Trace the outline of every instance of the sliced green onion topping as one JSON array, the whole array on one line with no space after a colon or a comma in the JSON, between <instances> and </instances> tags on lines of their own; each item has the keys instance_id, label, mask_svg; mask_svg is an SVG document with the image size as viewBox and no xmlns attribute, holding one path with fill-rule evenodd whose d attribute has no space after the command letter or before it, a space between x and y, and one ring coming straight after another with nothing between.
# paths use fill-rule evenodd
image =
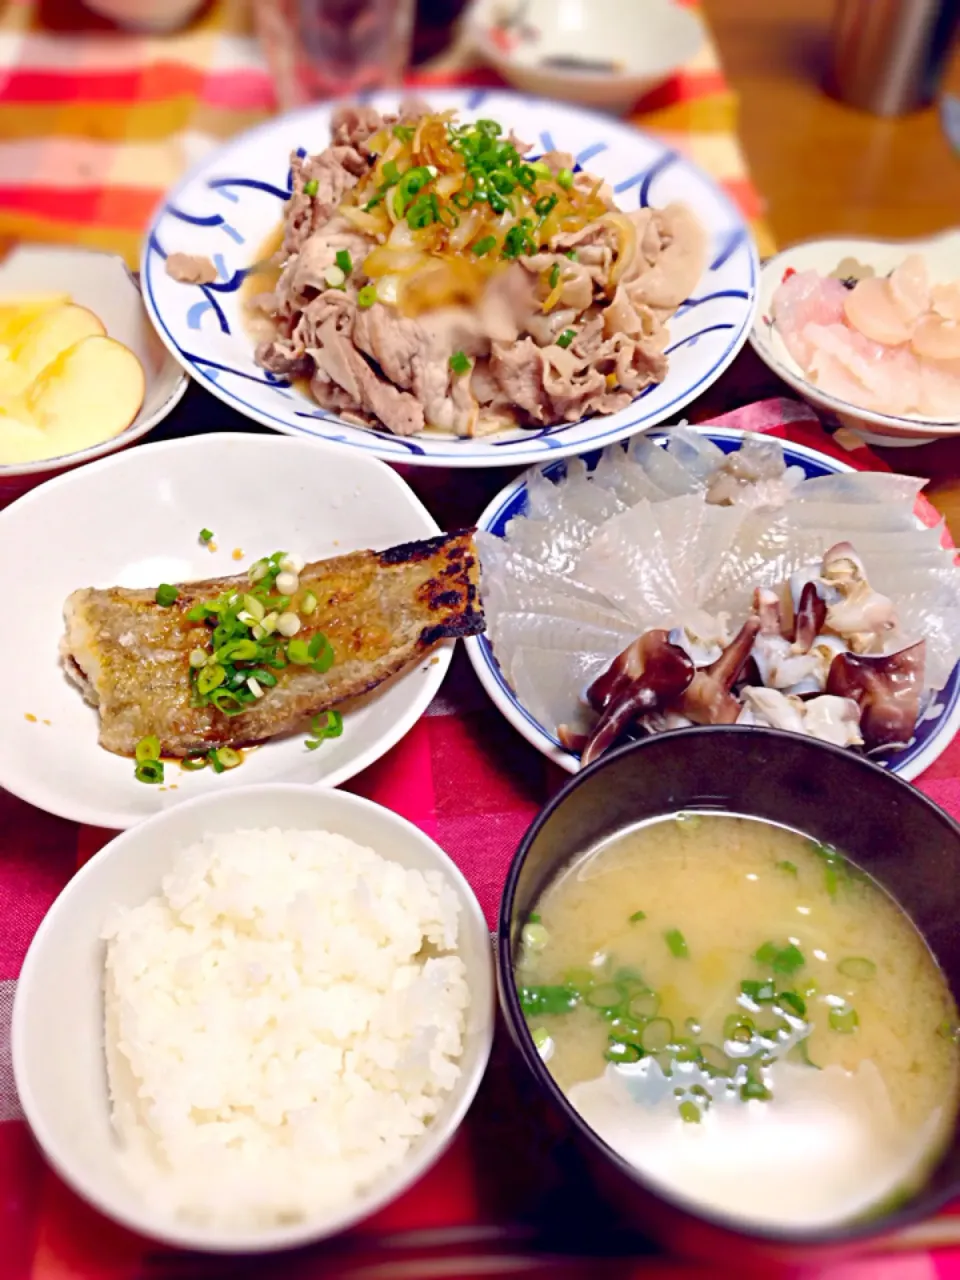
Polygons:
<instances>
[{"instance_id":1,"label":"sliced green onion topping","mask_svg":"<svg viewBox=\"0 0 960 1280\"><path fill-rule=\"evenodd\" d=\"M352 272L353 266L351 255L347 250L343 249L336 252L335 261L336 265L342 270L345 276L349 276Z\"/></svg>"},{"instance_id":2,"label":"sliced green onion topping","mask_svg":"<svg viewBox=\"0 0 960 1280\"><path fill-rule=\"evenodd\" d=\"M156 603L161 606L166 607L172 606L179 597L179 593L178 589L170 584L163 583L159 585L156 590L155 597Z\"/></svg>"},{"instance_id":3,"label":"sliced green onion topping","mask_svg":"<svg viewBox=\"0 0 960 1280\"><path fill-rule=\"evenodd\" d=\"M207 767L208 761L206 754L201 754L186 757L180 760L180 768L188 772L199 771Z\"/></svg>"},{"instance_id":4,"label":"sliced green onion topping","mask_svg":"<svg viewBox=\"0 0 960 1280\"><path fill-rule=\"evenodd\" d=\"M783 948L778 947L774 942L768 941L761 946L755 954L754 958L760 965L771 968L774 972L789 976L805 965L805 958L798 948L792 943Z\"/></svg>"},{"instance_id":5,"label":"sliced green onion topping","mask_svg":"<svg viewBox=\"0 0 960 1280\"><path fill-rule=\"evenodd\" d=\"M646 913L641 910L637 910L628 917L629 923L635 923L646 919Z\"/></svg>"},{"instance_id":6,"label":"sliced green onion topping","mask_svg":"<svg viewBox=\"0 0 960 1280\"><path fill-rule=\"evenodd\" d=\"M560 274L560 269L559 264L554 264L549 275L549 284L551 289L555 289L559 282Z\"/></svg>"},{"instance_id":7,"label":"sliced green onion topping","mask_svg":"<svg viewBox=\"0 0 960 1280\"><path fill-rule=\"evenodd\" d=\"M633 1063L639 1061L642 1055L639 1047L631 1043L625 1043L611 1038L604 1055L607 1061L615 1063Z\"/></svg>"},{"instance_id":8,"label":"sliced green onion topping","mask_svg":"<svg viewBox=\"0 0 960 1280\"><path fill-rule=\"evenodd\" d=\"M682 933L679 929L674 928L666 931L664 938L669 949L675 958L688 958L689 952L686 941Z\"/></svg>"},{"instance_id":9,"label":"sliced green onion topping","mask_svg":"<svg viewBox=\"0 0 960 1280\"><path fill-rule=\"evenodd\" d=\"M659 1011L661 1001L659 996L656 992L647 990L631 995L627 1007L630 1017L644 1020L654 1018Z\"/></svg>"},{"instance_id":10,"label":"sliced green onion topping","mask_svg":"<svg viewBox=\"0 0 960 1280\"><path fill-rule=\"evenodd\" d=\"M453 373L459 376L469 373L472 367L472 362L463 351L457 351L449 358L449 366Z\"/></svg>"},{"instance_id":11,"label":"sliced green onion topping","mask_svg":"<svg viewBox=\"0 0 960 1280\"><path fill-rule=\"evenodd\" d=\"M492 249L496 247L496 237L492 235L487 235L478 240L472 247L471 252L476 256L482 256L488 253Z\"/></svg>"},{"instance_id":12,"label":"sliced green onion topping","mask_svg":"<svg viewBox=\"0 0 960 1280\"><path fill-rule=\"evenodd\" d=\"M794 863L788 860L784 860L776 862L776 869L780 870L795 877L798 875L798 868Z\"/></svg>"},{"instance_id":13,"label":"sliced green onion topping","mask_svg":"<svg viewBox=\"0 0 960 1280\"><path fill-rule=\"evenodd\" d=\"M331 709L321 715L313 716L311 723L311 731L314 736L306 740L307 749L316 750L324 740L337 738L341 736L343 731L343 718L341 713L335 709Z\"/></svg>"},{"instance_id":14,"label":"sliced green onion topping","mask_svg":"<svg viewBox=\"0 0 960 1280\"><path fill-rule=\"evenodd\" d=\"M211 755L215 754L220 764L227 770L234 768L242 763L242 756L240 752L228 746L224 746L214 750Z\"/></svg>"},{"instance_id":15,"label":"sliced green onion topping","mask_svg":"<svg viewBox=\"0 0 960 1280\"><path fill-rule=\"evenodd\" d=\"M568 348L576 337L576 332L573 328L568 328L560 334L556 340L556 344L562 348Z\"/></svg>"},{"instance_id":16,"label":"sliced green onion topping","mask_svg":"<svg viewBox=\"0 0 960 1280\"><path fill-rule=\"evenodd\" d=\"M362 309L367 309L373 306L377 299L376 285L368 284L360 289L358 293L357 300L358 306Z\"/></svg>"},{"instance_id":17,"label":"sliced green onion topping","mask_svg":"<svg viewBox=\"0 0 960 1280\"><path fill-rule=\"evenodd\" d=\"M621 1004L624 996L623 990L615 984L609 983L603 983L591 989L585 997L585 1002L592 1007L600 1010L615 1009Z\"/></svg>"},{"instance_id":18,"label":"sliced green onion topping","mask_svg":"<svg viewBox=\"0 0 960 1280\"><path fill-rule=\"evenodd\" d=\"M855 1009L846 1005L839 1008L831 1008L829 1012L829 1025L834 1031L844 1034L852 1034L859 1025L859 1019Z\"/></svg>"},{"instance_id":19,"label":"sliced green onion topping","mask_svg":"<svg viewBox=\"0 0 960 1280\"><path fill-rule=\"evenodd\" d=\"M554 192L549 195L541 197L534 203L534 210L537 215L542 218L546 218L558 202L559 198Z\"/></svg>"},{"instance_id":20,"label":"sliced green onion topping","mask_svg":"<svg viewBox=\"0 0 960 1280\"><path fill-rule=\"evenodd\" d=\"M569 259L573 261L577 261L578 259L577 251L575 249L571 249L566 251L565 256Z\"/></svg>"},{"instance_id":21,"label":"sliced green onion topping","mask_svg":"<svg viewBox=\"0 0 960 1280\"><path fill-rule=\"evenodd\" d=\"M199 532L199 539L202 543L206 544L213 540L214 534L210 529L205 527Z\"/></svg>"},{"instance_id":22,"label":"sliced green onion topping","mask_svg":"<svg viewBox=\"0 0 960 1280\"><path fill-rule=\"evenodd\" d=\"M393 136L402 142L407 143L412 141L416 131L416 127L411 125L397 125L392 128Z\"/></svg>"},{"instance_id":23,"label":"sliced green onion topping","mask_svg":"<svg viewBox=\"0 0 960 1280\"><path fill-rule=\"evenodd\" d=\"M157 735L149 735L140 740L137 744L135 750L135 758L138 763L154 760L159 760L160 756L160 743Z\"/></svg>"},{"instance_id":24,"label":"sliced green onion topping","mask_svg":"<svg viewBox=\"0 0 960 1280\"><path fill-rule=\"evenodd\" d=\"M567 168L563 168L556 174L556 180L559 186L565 190L571 189L574 183L574 172Z\"/></svg>"},{"instance_id":25,"label":"sliced green onion topping","mask_svg":"<svg viewBox=\"0 0 960 1280\"><path fill-rule=\"evenodd\" d=\"M776 988L772 979L764 981L745 980L740 983L741 993L753 1002L758 1003L772 1002L776 997Z\"/></svg>"},{"instance_id":26,"label":"sliced green onion topping","mask_svg":"<svg viewBox=\"0 0 960 1280\"><path fill-rule=\"evenodd\" d=\"M162 783L164 779L164 765L162 761L154 759L147 759L136 764L135 771L135 777L138 782L149 784L155 784Z\"/></svg>"},{"instance_id":27,"label":"sliced green onion topping","mask_svg":"<svg viewBox=\"0 0 960 1280\"><path fill-rule=\"evenodd\" d=\"M673 1042L674 1031L672 1022L665 1018L654 1018L644 1026L642 1034L642 1047L648 1053L658 1053L666 1049Z\"/></svg>"},{"instance_id":28,"label":"sliced green onion topping","mask_svg":"<svg viewBox=\"0 0 960 1280\"><path fill-rule=\"evenodd\" d=\"M303 190L305 194L312 197L316 195L318 190L318 179L310 179L303 184Z\"/></svg>"},{"instance_id":29,"label":"sliced green onion topping","mask_svg":"<svg viewBox=\"0 0 960 1280\"><path fill-rule=\"evenodd\" d=\"M877 968L876 964L868 958L862 957L849 957L842 960L837 966L838 971L845 976L857 981L869 981L876 976Z\"/></svg>"}]
</instances>

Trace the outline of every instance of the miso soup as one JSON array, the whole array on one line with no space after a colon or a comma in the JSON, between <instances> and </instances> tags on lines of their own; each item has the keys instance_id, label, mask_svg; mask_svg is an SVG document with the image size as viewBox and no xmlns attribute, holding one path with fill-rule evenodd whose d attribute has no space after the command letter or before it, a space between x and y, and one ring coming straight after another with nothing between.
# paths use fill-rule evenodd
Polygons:
<instances>
[{"instance_id":1,"label":"miso soup","mask_svg":"<svg viewBox=\"0 0 960 1280\"><path fill-rule=\"evenodd\" d=\"M953 1130L960 1079L956 1008L943 974L910 920L885 891L836 851L788 829L733 815L680 814L632 829L585 853L547 887L523 931L516 976L522 1005L540 1055L573 1106L607 1143L662 1188L697 1205L761 1225L803 1230L832 1225L875 1211L915 1189L939 1157Z\"/></svg>"}]
</instances>

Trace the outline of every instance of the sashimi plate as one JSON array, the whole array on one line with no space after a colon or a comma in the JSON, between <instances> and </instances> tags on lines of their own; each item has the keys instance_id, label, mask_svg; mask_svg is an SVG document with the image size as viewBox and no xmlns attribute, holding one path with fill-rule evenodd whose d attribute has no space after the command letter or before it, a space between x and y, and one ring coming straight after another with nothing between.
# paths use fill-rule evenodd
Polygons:
<instances>
[{"instance_id":1,"label":"sashimi plate","mask_svg":"<svg viewBox=\"0 0 960 1280\"><path fill-rule=\"evenodd\" d=\"M432 108L457 110L463 119L494 118L544 152L555 147L575 154L578 164L613 184L618 205L625 209L681 201L693 208L708 234L708 267L694 294L670 321L669 369L664 382L647 388L627 409L613 415L535 429L518 428L469 439L433 430L407 438L347 423L321 408L282 378L266 373L254 361L255 342L243 315L242 283L278 224L290 189L289 158L293 151L319 152L329 143L332 106L317 104L269 121L210 154L170 192L154 217L146 236L140 276L149 316L172 354L205 388L248 418L287 434L335 441L391 461L424 466L470 467L524 464L579 453L642 431L674 415L720 376L746 341L754 315L759 271L756 249L739 209L712 179L663 142L612 119L570 106L497 91L447 90L428 93ZM176 284L165 272L165 259L175 251L206 256L217 266L218 278L210 285ZM397 95L377 94L368 100L383 111L396 107Z\"/></svg>"},{"instance_id":2,"label":"sashimi plate","mask_svg":"<svg viewBox=\"0 0 960 1280\"><path fill-rule=\"evenodd\" d=\"M524 738L555 763L571 773L580 769L580 757L563 748L554 725L537 716L516 693L502 671L488 634L466 640L467 653L482 685L502 714ZM873 759L908 780L916 778L942 754L960 728L960 663L953 666L945 680L926 699L912 739L905 748L872 755ZM529 486L533 469L504 488L484 511L477 522L478 532L503 540L510 520L528 514L530 503ZM853 473L856 469L805 446L781 441L785 465L802 469L804 480ZM727 455L739 449L749 433L727 428L712 428L698 432ZM567 463L556 459L537 471L554 483L566 475ZM669 429L659 429L645 437L653 444L664 448L671 434ZM583 457L588 471L593 473L602 455L598 449ZM932 532L927 524L916 517L916 529ZM627 634L623 642L625 646L633 636Z\"/></svg>"}]
</instances>

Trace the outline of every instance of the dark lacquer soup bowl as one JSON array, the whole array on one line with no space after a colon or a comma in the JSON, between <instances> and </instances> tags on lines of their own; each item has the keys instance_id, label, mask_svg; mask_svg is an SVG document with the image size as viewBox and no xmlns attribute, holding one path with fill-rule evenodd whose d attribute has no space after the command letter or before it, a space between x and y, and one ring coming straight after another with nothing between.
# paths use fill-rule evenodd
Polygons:
<instances>
[{"instance_id":1,"label":"dark lacquer soup bowl","mask_svg":"<svg viewBox=\"0 0 960 1280\"><path fill-rule=\"evenodd\" d=\"M842 851L855 868L862 868L897 902L926 941L957 1001L960 989L960 826L912 786L853 752L790 733L751 727L723 727L680 730L631 744L604 757L573 778L535 820L514 856L502 899L499 922L498 979L503 1012L514 1044L534 1079L544 1121L581 1149L591 1176L617 1208L623 1227L655 1238L671 1250L688 1256L736 1258L739 1267L757 1266L766 1274L784 1265L850 1252L931 1214L960 1192L960 1127L954 1127L940 1159L913 1193L884 1200L882 1207L843 1222L800 1229L767 1220L763 1225L682 1197L640 1171L601 1139L565 1097L540 1055L522 1008L515 969L524 931L543 891L572 860L626 829L680 811L717 811L765 820Z\"/></svg>"}]
</instances>

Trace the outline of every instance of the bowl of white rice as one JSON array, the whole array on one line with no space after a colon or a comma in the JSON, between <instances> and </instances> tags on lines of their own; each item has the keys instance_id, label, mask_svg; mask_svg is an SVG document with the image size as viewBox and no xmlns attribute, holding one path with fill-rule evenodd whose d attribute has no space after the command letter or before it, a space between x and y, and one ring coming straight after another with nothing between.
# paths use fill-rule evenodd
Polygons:
<instances>
[{"instance_id":1,"label":"bowl of white rice","mask_svg":"<svg viewBox=\"0 0 960 1280\"><path fill-rule=\"evenodd\" d=\"M27 954L15 997L12 1032L13 1069L25 1116L48 1161L78 1194L122 1225L176 1247L225 1252L272 1251L324 1239L379 1209L416 1181L442 1153L471 1105L489 1057L494 1021L492 954L484 915L462 874L434 841L393 812L348 792L274 783L204 796L158 815L115 838L76 875L48 912Z\"/></svg>"}]
</instances>

